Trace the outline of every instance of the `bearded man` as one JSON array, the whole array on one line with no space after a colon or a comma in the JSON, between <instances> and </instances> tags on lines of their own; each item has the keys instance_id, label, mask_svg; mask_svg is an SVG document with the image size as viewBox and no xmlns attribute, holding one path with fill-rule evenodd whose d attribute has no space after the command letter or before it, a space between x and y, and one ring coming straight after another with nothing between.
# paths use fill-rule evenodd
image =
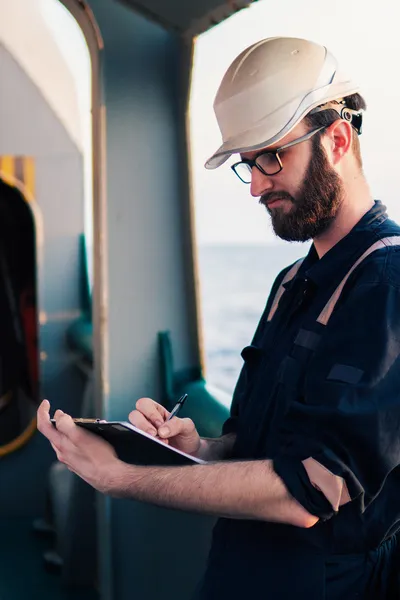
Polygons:
<instances>
[{"instance_id":1,"label":"bearded man","mask_svg":"<svg viewBox=\"0 0 400 600\"><path fill-rule=\"evenodd\" d=\"M269 38L252 45L237 57L222 80L214 106L224 143L206 163L207 168L219 167L233 154L241 155L231 168L268 210L276 234L287 241L313 241L308 256L283 270L276 279L252 343L243 350L244 365L233 396L231 415L218 439L200 439L192 420L174 417L165 425L169 412L150 398L139 399L130 417L131 423L164 439L176 447L210 462L204 465L176 467L141 467L122 463L105 442L77 428L67 414L56 412L57 431L49 423L49 404L45 401L39 411L39 429L50 439L61 461L102 492L175 508L218 515L206 571L197 596L201 600L260 598L275 600L350 600L399 598L396 535L400 519L400 227L388 218L384 205L372 197L362 169L359 140L365 103L356 84L342 74L333 55L323 46L296 38Z\"/></svg>"}]
</instances>

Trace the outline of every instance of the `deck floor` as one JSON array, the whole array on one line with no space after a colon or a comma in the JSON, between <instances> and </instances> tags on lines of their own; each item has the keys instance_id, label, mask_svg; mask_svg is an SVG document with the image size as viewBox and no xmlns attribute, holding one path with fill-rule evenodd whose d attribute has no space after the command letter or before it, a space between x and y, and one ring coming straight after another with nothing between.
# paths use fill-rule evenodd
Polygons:
<instances>
[{"instance_id":1,"label":"deck floor","mask_svg":"<svg viewBox=\"0 0 400 600\"><path fill-rule=\"evenodd\" d=\"M0 520L0 600L98 600L98 595L94 590L70 589L63 588L59 575L47 572L44 567L43 552L49 548L46 541L38 538L33 534L31 520L17 519Z\"/></svg>"}]
</instances>

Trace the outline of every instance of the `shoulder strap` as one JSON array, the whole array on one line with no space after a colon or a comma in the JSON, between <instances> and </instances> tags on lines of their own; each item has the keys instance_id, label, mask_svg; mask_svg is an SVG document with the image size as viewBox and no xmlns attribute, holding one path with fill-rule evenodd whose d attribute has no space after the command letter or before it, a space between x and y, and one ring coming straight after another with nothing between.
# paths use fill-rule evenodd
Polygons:
<instances>
[{"instance_id":1,"label":"shoulder strap","mask_svg":"<svg viewBox=\"0 0 400 600\"><path fill-rule=\"evenodd\" d=\"M327 325L337 302L348 279L351 274L360 263L369 255L373 252L379 249L390 246L400 246L400 236L391 236L379 240L370 246L358 259L353 265L336 289L322 311L316 321L323 325Z\"/></svg>"},{"instance_id":2,"label":"shoulder strap","mask_svg":"<svg viewBox=\"0 0 400 600\"><path fill-rule=\"evenodd\" d=\"M284 285L285 284L295 277L304 259L305 258L301 258L291 267L284 277L276 293L270 310L268 316L267 321L271 321L277 309L280 300L285 290Z\"/></svg>"}]
</instances>

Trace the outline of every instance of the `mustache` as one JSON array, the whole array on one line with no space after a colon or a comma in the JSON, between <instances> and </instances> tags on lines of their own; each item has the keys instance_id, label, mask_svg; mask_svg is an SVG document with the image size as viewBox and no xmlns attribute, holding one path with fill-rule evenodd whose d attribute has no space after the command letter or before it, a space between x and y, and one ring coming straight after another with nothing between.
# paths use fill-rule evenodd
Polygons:
<instances>
[{"instance_id":1,"label":"mustache","mask_svg":"<svg viewBox=\"0 0 400 600\"><path fill-rule=\"evenodd\" d=\"M274 191L273 192L269 192L263 195L259 198L259 203L264 206L268 208L268 204L276 200L288 200L292 202L293 203L295 202L294 198L288 193L283 191L282 192Z\"/></svg>"}]
</instances>

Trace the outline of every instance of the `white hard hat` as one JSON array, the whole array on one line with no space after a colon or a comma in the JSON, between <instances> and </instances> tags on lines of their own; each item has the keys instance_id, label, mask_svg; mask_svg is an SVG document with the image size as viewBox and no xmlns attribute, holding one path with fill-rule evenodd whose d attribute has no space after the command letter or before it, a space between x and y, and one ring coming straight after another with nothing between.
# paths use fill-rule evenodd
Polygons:
<instances>
[{"instance_id":1,"label":"white hard hat","mask_svg":"<svg viewBox=\"0 0 400 600\"><path fill-rule=\"evenodd\" d=\"M214 109L223 140L223 144L205 164L206 168L213 169L224 163L231 154L253 151L276 143L292 130L312 109L330 101L343 98L359 91L359 87L339 71L337 61L325 47L307 40L292 38L277 37L265 39L254 44L242 52L234 61L225 74L218 90L214 103Z\"/></svg>"}]
</instances>

